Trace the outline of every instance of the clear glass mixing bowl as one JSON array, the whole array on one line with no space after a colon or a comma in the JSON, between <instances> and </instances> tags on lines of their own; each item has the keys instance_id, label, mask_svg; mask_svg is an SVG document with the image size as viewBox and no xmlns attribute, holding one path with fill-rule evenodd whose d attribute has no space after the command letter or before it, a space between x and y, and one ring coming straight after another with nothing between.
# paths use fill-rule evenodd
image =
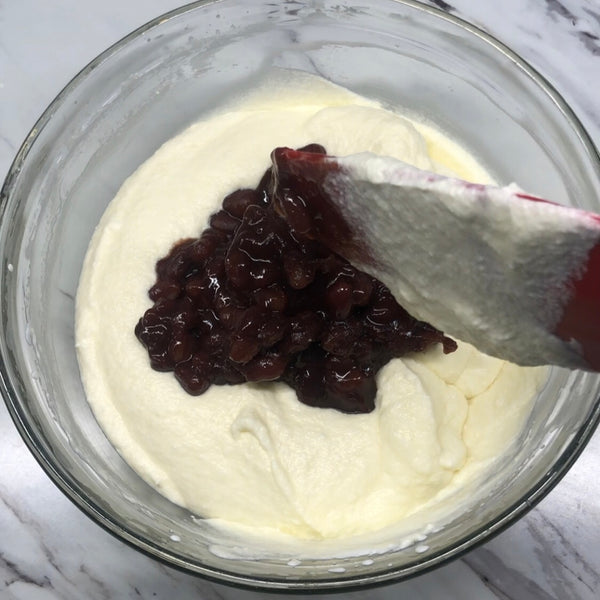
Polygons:
<instances>
[{"instance_id":1,"label":"clear glass mixing bowl","mask_svg":"<svg viewBox=\"0 0 600 600\"><path fill-rule=\"evenodd\" d=\"M226 535L153 491L127 466L96 424L82 389L74 348L74 300L84 253L99 218L125 178L168 139L228 97L252 86L257 77L274 67L308 71L383 102L428 118L478 156L500 182L518 181L522 187L560 202L600 211L600 162L597 152L568 106L539 74L501 44L464 22L417 3L377 0L357 6L350 0L265 1L226 0L191 4L147 24L99 56L70 83L45 112L19 151L2 190L2 216L0 225L2 393L25 442L54 482L91 518L123 540L171 565L224 582L275 589L333 590L401 579L420 573L461 554L518 518L560 479L589 439L600 416L598 375L554 369L523 432L496 470L463 498L464 507L435 528L418 525L400 535L393 530L378 553L369 552L364 540L348 541L354 551L336 553L336 544L306 544L271 553L257 548L253 539Z\"/></svg>"}]
</instances>

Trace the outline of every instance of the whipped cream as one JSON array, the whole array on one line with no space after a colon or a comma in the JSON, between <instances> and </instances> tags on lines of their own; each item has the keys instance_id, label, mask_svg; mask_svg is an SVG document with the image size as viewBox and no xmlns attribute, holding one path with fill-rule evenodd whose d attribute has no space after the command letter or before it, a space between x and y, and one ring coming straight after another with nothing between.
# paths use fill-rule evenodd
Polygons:
<instances>
[{"instance_id":1,"label":"whipped cream","mask_svg":"<svg viewBox=\"0 0 600 600\"><path fill-rule=\"evenodd\" d=\"M280 77L197 123L164 145L126 181L100 222L88 250L78 290L76 314L76 342L82 378L89 401L103 430L128 463L148 482L167 497L202 516L259 530L309 539L343 538L381 529L436 504L436 500L478 475L509 446L524 423L546 371L523 368L484 355L465 343L453 355L443 355L441 349L390 363L379 372L376 408L370 415L351 415L298 403L294 392L282 383L212 386L203 396L193 397L184 392L172 374L152 371L146 351L133 334L137 321L151 303L146 294L155 280L154 265L178 239L198 236L226 194L239 187L254 187L268 165L270 151L277 146L298 147L315 141L339 156L365 151L391 156L420 167L485 182L490 178L469 154L430 126L416 122L317 78L297 74Z\"/></svg>"}]
</instances>

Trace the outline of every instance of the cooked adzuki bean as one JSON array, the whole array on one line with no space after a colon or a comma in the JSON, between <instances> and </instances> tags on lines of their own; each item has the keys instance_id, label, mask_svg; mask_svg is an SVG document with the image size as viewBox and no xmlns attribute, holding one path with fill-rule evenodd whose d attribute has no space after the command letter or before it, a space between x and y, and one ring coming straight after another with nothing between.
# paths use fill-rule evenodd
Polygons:
<instances>
[{"instance_id":1,"label":"cooked adzuki bean","mask_svg":"<svg viewBox=\"0 0 600 600\"><path fill-rule=\"evenodd\" d=\"M213 384L236 384L244 382L282 381L294 388L300 401L312 406L333 408L350 413L364 413L373 410L376 391L375 374L391 358L422 351L436 343L442 343L445 352L454 351L456 343L428 324L415 320L400 306L381 282L360 271L316 241L298 238L270 204L274 185L272 169L268 169L256 189L237 189L223 200L222 209L211 216L208 227L198 239L181 240L156 265L157 280L148 293L153 305L137 323L135 334L148 351L152 368L161 371L172 371L184 389L192 395L202 394ZM307 152L326 154L322 146L312 144L301 149Z\"/></svg>"}]
</instances>

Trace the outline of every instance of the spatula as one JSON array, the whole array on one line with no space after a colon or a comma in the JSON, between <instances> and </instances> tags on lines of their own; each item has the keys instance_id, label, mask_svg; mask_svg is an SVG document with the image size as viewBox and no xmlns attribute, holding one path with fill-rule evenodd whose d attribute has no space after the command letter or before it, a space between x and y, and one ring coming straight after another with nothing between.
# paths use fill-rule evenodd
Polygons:
<instances>
[{"instance_id":1,"label":"spatula","mask_svg":"<svg viewBox=\"0 0 600 600\"><path fill-rule=\"evenodd\" d=\"M470 342L486 353L524 365L552 364L600 371L600 216L583 210L562 206L523 192L515 186L501 187L478 185L420 170L394 159L366 153L339 158L278 147L272 155L277 211L287 219L297 235L318 239L359 268L380 279L410 313L461 340Z\"/></svg>"}]
</instances>

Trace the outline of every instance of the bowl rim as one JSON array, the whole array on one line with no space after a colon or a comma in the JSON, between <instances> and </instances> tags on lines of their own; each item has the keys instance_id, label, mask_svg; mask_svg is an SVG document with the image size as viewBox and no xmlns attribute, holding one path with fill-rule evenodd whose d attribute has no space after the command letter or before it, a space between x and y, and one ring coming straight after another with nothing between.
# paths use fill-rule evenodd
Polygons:
<instances>
[{"instance_id":1,"label":"bowl rim","mask_svg":"<svg viewBox=\"0 0 600 600\"><path fill-rule=\"evenodd\" d=\"M588 419L562 451L560 458L544 476L538 480L525 496L511 505L491 522L479 528L475 534L462 538L451 547L433 554L424 561L416 560L400 568L381 569L368 575L343 575L314 581L244 575L224 569L206 566L165 550L142 535L135 534L88 498L67 471L57 467L45 450L21 406L22 402L12 382L16 370L6 345L6 339L3 334L0 338L0 390L10 415L21 437L38 463L51 480L70 501L94 522L121 541L148 556L185 573L203 577L214 582L251 590L309 593L350 591L395 583L423 574L462 556L506 529L543 499L563 477L580 455L600 422L600 399L597 399ZM180 15L211 5L226 3L228 0L198 0L160 15L137 28L107 48L78 72L55 97L36 122L21 145L8 171L0 193L0 224L2 223L23 166L39 135L72 91L101 64L109 59L132 41ZM507 59L537 85L556 106L576 134L580 142L597 164L597 170L600 175L600 154L578 117L550 82L525 60L489 33L461 18L415 0L383 0L411 8L443 20L488 44ZM0 333L5 333L6 308L3 292L0 296ZM0 258L4 253L3 240L0 240Z\"/></svg>"}]
</instances>

